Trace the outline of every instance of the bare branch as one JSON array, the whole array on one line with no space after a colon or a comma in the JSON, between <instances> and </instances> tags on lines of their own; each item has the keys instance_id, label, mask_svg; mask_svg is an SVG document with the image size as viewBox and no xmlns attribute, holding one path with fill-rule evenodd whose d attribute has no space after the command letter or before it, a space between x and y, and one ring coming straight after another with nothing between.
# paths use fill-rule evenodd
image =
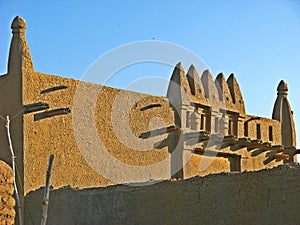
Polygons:
<instances>
[{"instance_id":1,"label":"bare branch","mask_svg":"<svg viewBox=\"0 0 300 225\"><path fill-rule=\"evenodd\" d=\"M15 157L16 159L14 152L12 144L11 136L10 131L10 119L8 115L6 121L7 134L9 143L9 147L11 152L12 158L12 166L14 178L14 183L15 195L17 204L19 219L19 224L21 225L23 224L22 217L22 213L20 201L19 195L16 183L15 165Z\"/></svg>"}]
</instances>

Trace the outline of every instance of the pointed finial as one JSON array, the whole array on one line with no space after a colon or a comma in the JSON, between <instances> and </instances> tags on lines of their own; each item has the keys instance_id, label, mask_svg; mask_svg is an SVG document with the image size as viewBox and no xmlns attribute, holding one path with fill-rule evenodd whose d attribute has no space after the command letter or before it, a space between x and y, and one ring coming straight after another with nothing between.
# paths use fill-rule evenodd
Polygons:
<instances>
[{"instance_id":1,"label":"pointed finial","mask_svg":"<svg viewBox=\"0 0 300 225\"><path fill-rule=\"evenodd\" d=\"M281 80L277 88L278 93L276 94L279 95L288 95L288 84L283 80Z\"/></svg>"},{"instance_id":2,"label":"pointed finial","mask_svg":"<svg viewBox=\"0 0 300 225\"><path fill-rule=\"evenodd\" d=\"M237 80L234 74L235 73L231 73L227 80L228 87L231 95L233 104L234 104L236 109L238 109L239 113L244 114L246 113L245 108L244 102L243 98L242 93Z\"/></svg>"},{"instance_id":3,"label":"pointed finial","mask_svg":"<svg viewBox=\"0 0 300 225\"><path fill-rule=\"evenodd\" d=\"M193 65L195 64L191 64L189 68L190 71L194 73L195 72L197 71L195 66Z\"/></svg>"},{"instance_id":4,"label":"pointed finial","mask_svg":"<svg viewBox=\"0 0 300 225\"><path fill-rule=\"evenodd\" d=\"M180 83L182 83L181 79L182 81L182 76L184 76L184 71L183 66L181 62L177 63L174 69L172 74L171 78L170 82L171 81L181 86L182 84Z\"/></svg>"},{"instance_id":5,"label":"pointed finial","mask_svg":"<svg viewBox=\"0 0 300 225\"><path fill-rule=\"evenodd\" d=\"M224 101L224 96L225 98L228 102L229 100L229 96L231 100L233 98L230 96L230 94L227 83L226 84L226 79L223 73L221 73L223 72L219 73L215 80L215 84L219 93L219 97L220 101ZM225 96L225 95L229 94L228 96ZM226 92L228 91L228 93L224 93Z\"/></svg>"},{"instance_id":6,"label":"pointed finial","mask_svg":"<svg viewBox=\"0 0 300 225\"><path fill-rule=\"evenodd\" d=\"M178 62L175 67L181 70L183 70L183 67L182 62Z\"/></svg>"},{"instance_id":7,"label":"pointed finial","mask_svg":"<svg viewBox=\"0 0 300 225\"><path fill-rule=\"evenodd\" d=\"M190 90L187 78L183 67L181 62L177 63L173 71L169 84L167 92L167 97L173 105L181 105L184 103L188 103L189 105L188 94L190 94Z\"/></svg>"},{"instance_id":8,"label":"pointed finial","mask_svg":"<svg viewBox=\"0 0 300 225\"><path fill-rule=\"evenodd\" d=\"M13 21L11 27L13 33L24 33L26 29L26 22L22 17L18 16L16 16Z\"/></svg>"}]
</instances>

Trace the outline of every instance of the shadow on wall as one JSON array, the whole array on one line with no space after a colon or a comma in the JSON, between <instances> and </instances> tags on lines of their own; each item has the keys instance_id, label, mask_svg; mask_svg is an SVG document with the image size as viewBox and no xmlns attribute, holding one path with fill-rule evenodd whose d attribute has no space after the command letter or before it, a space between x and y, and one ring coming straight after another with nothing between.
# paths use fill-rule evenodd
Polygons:
<instances>
[{"instance_id":1,"label":"shadow on wall","mask_svg":"<svg viewBox=\"0 0 300 225\"><path fill-rule=\"evenodd\" d=\"M173 224L245 224L250 222L254 224L296 224L300 219L298 209L300 205L300 165L295 163L261 171L240 173L225 173L209 175L205 177L196 177L186 180L163 181L159 183L139 187L135 186L118 185L109 187L78 190L67 187L50 191L50 197L48 219L47 225L54 224L66 225L81 224ZM41 189L28 193L25 199L26 224L39 224L41 213L41 206L44 190Z\"/></svg>"}]
</instances>

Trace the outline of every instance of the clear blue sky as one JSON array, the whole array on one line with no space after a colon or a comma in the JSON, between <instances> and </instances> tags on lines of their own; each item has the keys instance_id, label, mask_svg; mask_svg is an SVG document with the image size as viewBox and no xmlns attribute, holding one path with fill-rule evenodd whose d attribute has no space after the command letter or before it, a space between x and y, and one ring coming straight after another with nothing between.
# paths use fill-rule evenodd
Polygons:
<instances>
[{"instance_id":1,"label":"clear blue sky","mask_svg":"<svg viewBox=\"0 0 300 225\"><path fill-rule=\"evenodd\" d=\"M249 1L216 1L80 1L23 1L0 0L0 74L6 73L6 69L9 45L11 37L10 23L16 15L22 16L27 22L27 30L26 35L36 71L80 79L91 63L108 51L118 46L131 42L154 39L176 43L192 51L200 57L209 67L215 77L221 71L228 77L231 72L235 73L243 93L246 106L247 113L267 117L271 117L273 106L276 96L276 89L280 80L284 79L289 85L289 99L294 112L298 134L298 147L300 140L300 107L299 103L300 87L300 1L295 0ZM108 85L124 88L139 76L158 75L168 80L172 73L169 67L154 67L151 72L151 65L137 66L128 72L126 76L120 76Z\"/></svg>"}]
</instances>

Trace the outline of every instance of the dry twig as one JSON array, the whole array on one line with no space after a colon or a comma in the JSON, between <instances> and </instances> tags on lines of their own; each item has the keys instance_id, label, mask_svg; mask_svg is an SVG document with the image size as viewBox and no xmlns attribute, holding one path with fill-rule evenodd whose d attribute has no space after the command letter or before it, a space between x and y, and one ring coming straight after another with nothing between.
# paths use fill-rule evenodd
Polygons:
<instances>
[{"instance_id":1,"label":"dry twig","mask_svg":"<svg viewBox=\"0 0 300 225\"><path fill-rule=\"evenodd\" d=\"M12 166L14 178L14 183L15 195L17 204L19 219L19 224L22 225L23 221L22 220L22 212L21 208L19 195L16 182L15 165L15 157L16 159L14 152L12 144L11 136L10 131L10 119L8 115L7 117L6 124L8 140L9 142L9 147L11 152L12 158Z\"/></svg>"}]
</instances>

